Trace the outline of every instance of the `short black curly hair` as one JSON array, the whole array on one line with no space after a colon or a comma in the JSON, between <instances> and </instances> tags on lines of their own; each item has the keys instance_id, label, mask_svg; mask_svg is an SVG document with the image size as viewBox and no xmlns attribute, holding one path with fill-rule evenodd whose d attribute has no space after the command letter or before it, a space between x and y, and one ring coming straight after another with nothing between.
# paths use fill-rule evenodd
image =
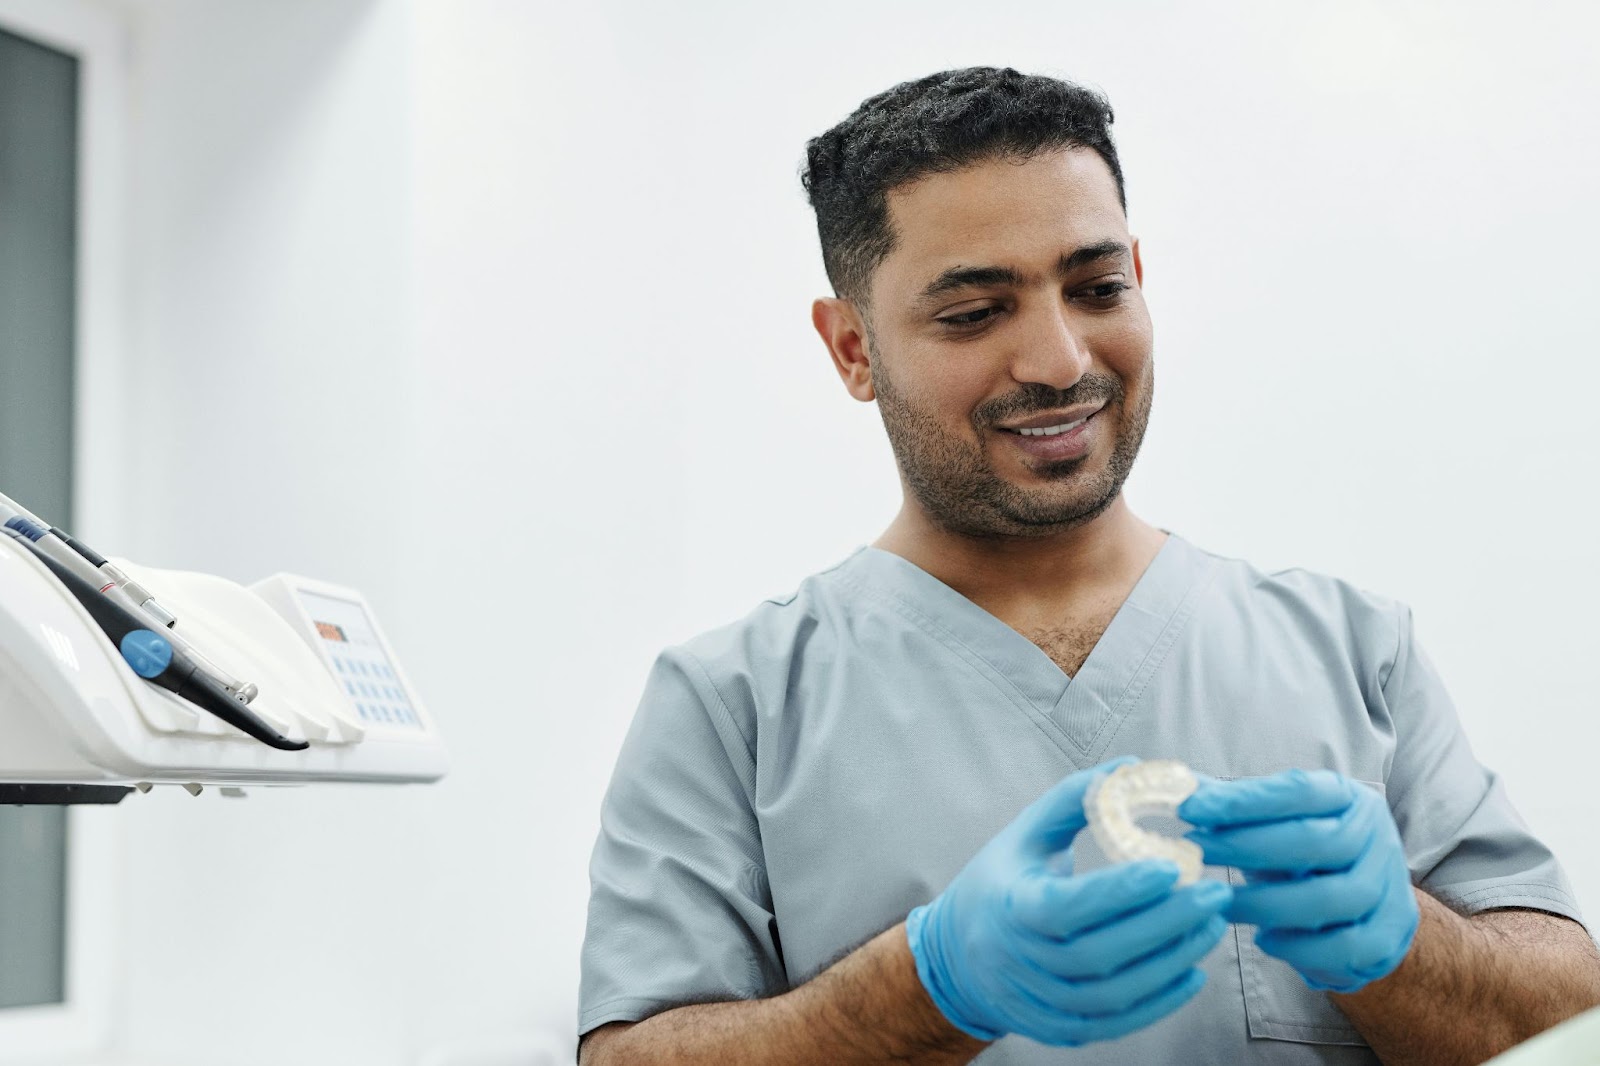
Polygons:
<instances>
[{"instance_id":1,"label":"short black curly hair","mask_svg":"<svg viewBox=\"0 0 1600 1066\"><path fill-rule=\"evenodd\" d=\"M1023 74L1013 69L978 66L944 71L899 84L862 102L849 117L807 143L807 159L800 178L815 211L825 268L836 295L851 300L866 312L871 274L895 247L896 236L889 223L887 197L889 190L932 173L953 171L983 160L1008 156L1025 158L1046 150L1079 147L1095 150L1110 167L1124 214L1127 208L1123 177L1110 131L1114 111L1104 94L1054 77Z\"/></svg>"}]
</instances>

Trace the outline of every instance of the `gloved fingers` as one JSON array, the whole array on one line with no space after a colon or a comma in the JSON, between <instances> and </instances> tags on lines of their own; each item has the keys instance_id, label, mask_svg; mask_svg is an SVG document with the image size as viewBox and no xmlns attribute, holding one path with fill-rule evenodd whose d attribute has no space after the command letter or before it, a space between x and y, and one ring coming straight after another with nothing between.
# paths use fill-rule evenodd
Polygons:
<instances>
[{"instance_id":1,"label":"gloved fingers","mask_svg":"<svg viewBox=\"0 0 1600 1066\"><path fill-rule=\"evenodd\" d=\"M1397 968L1409 946L1409 940L1380 946L1371 944L1358 926L1346 926L1333 930L1315 933L1296 931L1265 931L1257 935L1257 943L1263 952L1283 960L1297 970L1312 988L1347 993L1357 991L1366 984L1385 976Z\"/></svg>"},{"instance_id":2,"label":"gloved fingers","mask_svg":"<svg viewBox=\"0 0 1600 1066\"><path fill-rule=\"evenodd\" d=\"M1203 959L1219 942L1229 926L1221 916L1214 916L1179 939L1142 958L1104 979L1073 982L1061 997L1062 1006L1070 1012L1087 1016L1098 1016L1114 1014L1159 992Z\"/></svg>"},{"instance_id":3,"label":"gloved fingers","mask_svg":"<svg viewBox=\"0 0 1600 1066\"><path fill-rule=\"evenodd\" d=\"M1044 937L1063 939L1123 915L1145 908L1167 897L1180 875L1177 865L1167 860L1147 860L1110 867L1080 875L1062 875L1039 869L1022 876L1009 892L1008 912L1021 927Z\"/></svg>"},{"instance_id":4,"label":"gloved fingers","mask_svg":"<svg viewBox=\"0 0 1600 1066\"><path fill-rule=\"evenodd\" d=\"M1201 846L1208 864L1237 867L1246 871L1273 871L1295 874L1346 869L1371 847L1379 826L1373 804L1353 803L1337 816L1310 816L1230 828L1196 829L1185 836Z\"/></svg>"},{"instance_id":5,"label":"gloved fingers","mask_svg":"<svg viewBox=\"0 0 1600 1066\"><path fill-rule=\"evenodd\" d=\"M1294 930L1259 930L1254 938L1261 951L1283 961L1296 970L1311 987L1323 990L1343 992L1354 991L1362 982L1348 972L1348 936L1334 935L1352 927L1346 926L1336 930L1322 930L1314 933Z\"/></svg>"},{"instance_id":6,"label":"gloved fingers","mask_svg":"<svg viewBox=\"0 0 1600 1066\"><path fill-rule=\"evenodd\" d=\"M1076 979L1107 977L1134 961L1191 932L1222 912L1233 895L1230 886L1217 881L1205 880L1198 884L1175 890L1166 898L1133 915L1118 918L1073 937L1067 943L1060 975Z\"/></svg>"},{"instance_id":7,"label":"gloved fingers","mask_svg":"<svg viewBox=\"0 0 1600 1066\"><path fill-rule=\"evenodd\" d=\"M1346 993L1389 973L1399 965L1412 944L1420 916L1409 881L1403 885L1389 883L1377 908L1367 920L1316 931L1267 929L1259 930L1255 939L1261 950L1290 964L1302 974L1312 986Z\"/></svg>"},{"instance_id":8,"label":"gloved fingers","mask_svg":"<svg viewBox=\"0 0 1600 1066\"><path fill-rule=\"evenodd\" d=\"M1093 1042L1112 1040L1144 1028L1179 1009L1199 991L1206 979L1204 972L1191 968L1154 994L1118 1013L1091 1017L1064 1014L1043 1018L1036 1033L1024 1034L1039 1042L1058 1046L1077 1046Z\"/></svg>"},{"instance_id":9,"label":"gloved fingers","mask_svg":"<svg viewBox=\"0 0 1600 1066\"><path fill-rule=\"evenodd\" d=\"M1076 987L1094 984L1153 958L1163 956L1184 939L1205 926L1201 923L1173 938L1140 958L1125 960L1119 965L1113 960L1105 964L1105 974L1085 977L1086 964L1077 938L1058 939L1026 933L1015 938L1009 949L1030 967L1054 981L1064 981ZM1168 980L1183 967L1177 967L1167 974ZM1223 921L1221 914L1215 917Z\"/></svg>"},{"instance_id":10,"label":"gloved fingers","mask_svg":"<svg viewBox=\"0 0 1600 1066\"><path fill-rule=\"evenodd\" d=\"M1180 818L1202 828L1216 828L1295 818L1334 816L1345 810L1356 797L1355 784L1348 778L1333 771L1292 769L1274 775L1230 781L1201 776L1197 790L1181 804L1177 813Z\"/></svg>"},{"instance_id":11,"label":"gloved fingers","mask_svg":"<svg viewBox=\"0 0 1600 1066\"><path fill-rule=\"evenodd\" d=\"M1373 846L1364 853L1346 870L1283 880L1250 883L1234 889L1234 897L1226 913L1230 921L1272 929L1316 930L1340 924L1364 920L1374 912L1382 899L1392 866L1383 847Z\"/></svg>"},{"instance_id":12,"label":"gloved fingers","mask_svg":"<svg viewBox=\"0 0 1600 1066\"><path fill-rule=\"evenodd\" d=\"M998 987L998 994L991 997L995 1008L1007 1030L1031 1036L1039 1027L1059 1018L1063 1013L1060 1006L1052 1000L1061 986L1059 979L1025 962L1018 966L997 968L994 972Z\"/></svg>"},{"instance_id":13,"label":"gloved fingers","mask_svg":"<svg viewBox=\"0 0 1600 1066\"><path fill-rule=\"evenodd\" d=\"M1123 756L1066 776L1030 804L1018 815L1013 824L1020 828L1025 851L1034 858L1040 858L1065 849L1076 834L1088 825L1083 804L1088 790L1097 776L1138 760L1132 756Z\"/></svg>"}]
</instances>

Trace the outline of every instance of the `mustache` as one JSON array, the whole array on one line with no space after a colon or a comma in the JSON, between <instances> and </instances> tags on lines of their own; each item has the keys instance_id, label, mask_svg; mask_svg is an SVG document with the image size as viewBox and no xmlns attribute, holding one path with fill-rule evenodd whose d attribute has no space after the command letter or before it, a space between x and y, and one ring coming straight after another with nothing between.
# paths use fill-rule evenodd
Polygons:
<instances>
[{"instance_id":1,"label":"mustache","mask_svg":"<svg viewBox=\"0 0 1600 1066\"><path fill-rule=\"evenodd\" d=\"M981 425L991 425L1032 414L1048 412L1081 404L1104 403L1109 406L1120 401L1123 393L1120 383L1113 378L1097 376L1092 378L1086 376L1064 391L1038 383L1028 385L1020 392L985 405L975 412L975 420Z\"/></svg>"}]
</instances>

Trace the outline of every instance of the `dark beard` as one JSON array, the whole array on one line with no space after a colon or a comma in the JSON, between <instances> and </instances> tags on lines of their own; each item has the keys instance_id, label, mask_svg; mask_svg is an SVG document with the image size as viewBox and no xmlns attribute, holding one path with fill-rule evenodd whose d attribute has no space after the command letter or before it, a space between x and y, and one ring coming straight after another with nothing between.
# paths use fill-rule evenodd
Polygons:
<instances>
[{"instance_id":1,"label":"dark beard","mask_svg":"<svg viewBox=\"0 0 1600 1066\"><path fill-rule=\"evenodd\" d=\"M948 435L932 416L912 405L894 385L876 357L869 364L880 413L905 484L933 523L950 532L976 538L1047 536L1083 525L1103 513L1116 500L1131 470L1146 431L1153 394L1153 362L1148 367L1138 405L1129 411L1121 381L1105 376L1086 377L1065 392L1035 383L1025 387L1024 393L1000 409L982 411L979 425L992 426L1000 421L1101 399L1107 402L1095 419L1117 418L1113 449L1102 470L1089 475L1084 469L1098 460L1096 454L1035 466L1038 476L1051 481L1075 480L1082 483L1070 496L1018 487L995 474L978 444Z\"/></svg>"}]
</instances>

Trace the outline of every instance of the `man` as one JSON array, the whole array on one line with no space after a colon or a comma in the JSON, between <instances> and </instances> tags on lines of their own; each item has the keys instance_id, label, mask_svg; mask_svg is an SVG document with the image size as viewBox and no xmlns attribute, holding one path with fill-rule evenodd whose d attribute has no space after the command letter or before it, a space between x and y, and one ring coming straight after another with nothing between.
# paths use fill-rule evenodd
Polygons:
<instances>
[{"instance_id":1,"label":"man","mask_svg":"<svg viewBox=\"0 0 1600 1066\"><path fill-rule=\"evenodd\" d=\"M1074 85L1008 70L973 67L894 86L811 143L805 176L835 297L815 301L812 319L851 395L878 403L903 481L904 507L879 540L738 621L664 652L654 667L606 796L594 857L581 1000L584 1063L1207 1063L1476 1063L1600 1000L1600 961L1553 855L1526 831L1495 776L1476 762L1404 606L1304 570L1266 574L1140 521L1120 494L1145 432L1153 389L1152 334L1105 99ZM1212 867L1198 885L1178 887L1171 863L1094 864L1082 842L1085 790L1119 756L1182 758L1203 784L1179 810Z\"/></svg>"}]
</instances>

